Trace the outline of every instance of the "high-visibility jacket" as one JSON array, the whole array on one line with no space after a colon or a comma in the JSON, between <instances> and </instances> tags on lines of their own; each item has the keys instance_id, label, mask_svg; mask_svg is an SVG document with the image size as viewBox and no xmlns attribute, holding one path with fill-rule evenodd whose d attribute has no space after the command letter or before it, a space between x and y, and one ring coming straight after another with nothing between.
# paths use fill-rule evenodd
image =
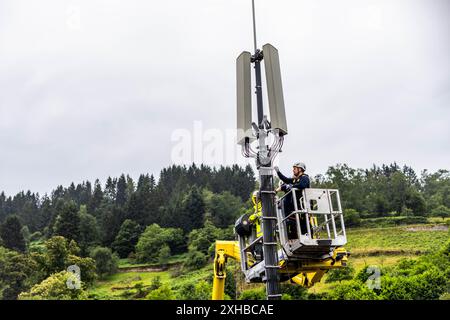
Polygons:
<instances>
[{"instance_id":1,"label":"high-visibility jacket","mask_svg":"<svg viewBox=\"0 0 450 320\"><path fill-rule=\"evenodd\" d=\"M262 203L260 199L257 200L257 199L256 195L252 195L252 200L253 204L254 212L253 214L249 216L249 222L256 225L256 237L258 237L262 236L261 224L262 210Z\"/></svg>"}]
</instances>

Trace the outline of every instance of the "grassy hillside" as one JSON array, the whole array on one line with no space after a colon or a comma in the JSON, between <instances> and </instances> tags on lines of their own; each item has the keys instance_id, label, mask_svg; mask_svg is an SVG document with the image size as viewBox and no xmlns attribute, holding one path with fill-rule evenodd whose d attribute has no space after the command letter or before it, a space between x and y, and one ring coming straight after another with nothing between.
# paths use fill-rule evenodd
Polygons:
<instances>
[{"instance_id":1,"label":"grassy hillside","mask_svg":"<svg viewBox=\"0 0 450 320\"><path fill-rule=\"evenodd\" d=\"M449 237L447 224L438 224L438 220L427 224L372 228L356 228L348 230L348 244L346 248L351 252L350 263L356 272L368 265L376 265L382 267L392 266L405 258L416 258L421 255L437 250ZM134 265L127 260L121 260L119 272L103 280L99 281L89 291L91 298L98 299L127 299L144 298L139 296L137 287L149 288L156 277L160 279L161 283L167 284L173 291L175 298L180 291L192 284L193 289L196 284L204 282L208 284L203 287L203 297L208 298L208 292L211 288L212 272L212 263L199 270L184 272L180 272L180 264L186 256L174 256L169 263L168 269L163 271L159 270L153 271L156 265ZM263 285L255 284L249 285L244 283L237 270L238 266L234 264L228 268L232 276L238 280L237 288L238 292L260 288L263 289ZM325 282L326 277L308 291L312 293L322 293L332 289L334 285ZM129 272L130 268L147 269L151 271L141 271Z\"/></svg>"}]
</instances>

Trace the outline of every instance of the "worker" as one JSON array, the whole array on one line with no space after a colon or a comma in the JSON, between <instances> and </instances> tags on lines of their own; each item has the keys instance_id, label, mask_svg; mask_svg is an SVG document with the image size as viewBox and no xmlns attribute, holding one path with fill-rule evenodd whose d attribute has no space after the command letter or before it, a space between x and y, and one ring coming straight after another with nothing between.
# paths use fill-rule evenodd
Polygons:
<instances>
[{"instance_id":1,"label":"worker","mask_svg":"<svg viewBox=\"0 0 450 320\"><path fill-rule=\"evenodd\" d=\"M248 220L254 227L254 231L251 235L256 234L255 237L250 237L250 242L252 242L258 238L262 236L261 220L262 214L262 204L260 196L258 191L254 191L252 195L252 200L254 212L249 216ZM262 260L262 242L257 242L254 247L253 254L256 260Z\"/></svg>"},{"instance_id":2,"label":"worker","mask_svg":"<svg viewBox=\"0 0 450 320\"><path fill-rule=\"evenodd\" d=\"M302 195L303 190L306 188L310 188L310 181L309 176L305 173L306 169L306 165L302 162L298 162L293 164L293 178L288 178L282 174L276 165L274 168L277 174L280 179L285 184L283 184L275 190L277 192L282 191L286 193L290 192L294 188L299 190L296 193L297 201ZM287 217L294 209L294 204L293 200L292 193L289 193L283 200L282 210L285 217ZM298 238L296 232L295 217L291 217L294 219L287 219L288 234L288 238L292 239L294 238ZM300 223L302 232L306 233L306 219L302 214L300 217Z\"/></svg>"}]
</instances>

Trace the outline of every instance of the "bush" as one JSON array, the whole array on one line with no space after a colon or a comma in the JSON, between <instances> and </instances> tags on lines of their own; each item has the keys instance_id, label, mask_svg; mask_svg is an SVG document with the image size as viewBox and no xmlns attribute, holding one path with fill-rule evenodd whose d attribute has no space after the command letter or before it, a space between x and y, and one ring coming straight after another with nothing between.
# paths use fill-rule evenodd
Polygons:
<instances>
[{"instance_id":1,"label":"bush","mask_svg":"<svg viewBox=\"0 0 450 320\"><path fill-rule=\"evenodd\" d=\"M200 229L193 230L189 233L188 240L188 246L189 250L199 251L205 254L209 254L211 245L214 245L216 239L222 239L222 233L221 229L216 228L210 221L206 221L204 227Z\"/></svg>"},{"instance_id":2,"label":"bush","mask_svg":"<svg viewBox=\"0 0 450 320\"><path fill-rule=\"evenodd\" d=\"M345 225L349 227L352 227L359 226L361 219L360 215L356 210L352 209L345 209L344 211L344 215Z\"/></svg>"},{"instance_id":3,"label":"bush","mask_svg":"<svg viewBox=\"0 0 450 320\"><path fill-rule=\"evenodd\" d=\"M151 290L155 290L160 288L162 285L161 279L160 276L156 276L156 277L152 279L149 289Z\"/></svg>"},{"instance_id":4,"label":"bush","mask_svg":"<svg viewBox=\"0 0 450 320\"><path fill-rule=\"evenodd\" d=\"M98 275L102 278L108 275L114 274L117 270L118 262L118 257L112 253L111 249L103 247L97 247L91 250L90 257L95 260L95 264Z\"/></svg>"},{"instance_id":5,"label":"bush","mask_svg":"<svg viewBox=\"0 0 450 320\"><path fill-rule=\"evenodd\" d=\"M35 281L37 276L36 272L37 266L36 262L27 255L15 251L0 247L0 299L5 300L12 300L17 299L18 294L23 291L28 290Z\"/></svg>"},{"instance_id":6,"label":"bush","mask_svg":"<svg viewBox=\"0 0 450 320\"><path fill-rule=\"evenodd\" d=\"M95 270L95 261L90 258L82 258L77 255L80 251L80 250L75 241L69 241L63 237L59 236L55 236L46 241L44 245L45 249L41 252L36 252L31 255L37 263L38 267L42 274L41 280L55 273L67 270L69 266L75 265L80 268L82 280L84 284L88 285L92 283L96 277Z\"/></svg>"},{"instance_id":7,"label":"bush","mask_svg":"<svg viewBox=\"0 0 450 320\"><path fill-rule=\"evenodd\" d=\"M81 279L84 285L88 286L92 284L94 284L93 283L97 277L96 270L96 264L94 259L90 258L83 258L73 255L68 255L68 256L66 260L67 267L72 266L76 266L80 268L80 273Z\"/></svg>"},{"instance_id":8,"label":"bush","mask_svg":"<svg viewBox=\"0 0 450 320\"><path fill-rule=\"evenodd\" d=\"M329 283L346 280L350 280L354 277L355 269L350 264L346 267L337 269L333 269L328 272L326 278L325 283Z\"/></svg>"},{"instance_id":9,"label":"bush","mask_svg":"<svg viewBox=\"0 0 450 320\"><path fill-rule=\"evenodd\" d=\"M394 277L390 276L383 277L381 296L385 299L392 300L437 300L442 294L446 292L447 286L447 280L444 274L435 268L418 275Z\"/></svg>"},{"instance_id":10,"label":"bush","mask_svg":"<svg viewBox=\"0 0 450 320\"><path fill-rule=\"evenodd\" d=\"M380 277L383 273L382 269L377 266L365 265L354 277L355 280L359 281L364 284L368 281L370 277L374 275L374 268L380 268L378 269L380 272Z\"/></svg>"},{"instance_id":11,"label":"bush","mask_svg":"<svg viewBox=\"0 0 450 320\"><path fill-rule=\"evenodd\" d=\"M450 217L450 208L447 207L443 205L441 205L436 208L432 210L431 215L436 217L440 217L444 220L445 218Z\"/></svg>"},{"instance_id":12,"label":"bush","mask_svg":"<svg viewBox=\"0 0 450 320\"><path fill-rule=\"evenodd\" d=\"M162 228L156 224L152 224L146 228L140 237L136 246L136 257L139 262L150 262L157 263L160 254L160 250L164 247L165 244L168 245L171 251L174 252L178 249L179 246L183 244L183 233L181 229L169 228Z\"/></svg>"},{"instance_id":13,"label":"bush","mask_svg":"<svg viewBox=\"0 0 450 320\"><path fill-rule=\"evenodd\" d=\"M87 295L85 291L80 287L79 289L75 288L70 288L68 283L76 283L76 280L71 272L63 271L52 275L40 283L32 287L30 291L22 293L18 296L20 300L79 300L86 299Z\"/></svg>"},{"instance_id":14,"label":"bush","mask_svg":"<svg viewBox=\"0 0 450 320\"><path fill-rule=\"evenodd\" d=\"M205 254L199 251L193 250L191 250L187 255L183 266L189 270L192 270L199 269L206 265L208 261L208 256Z\"/></svg>"},{"instance_id":15,"label":"bush","mask_svg":"<svg viewBox=\"0 0 450 320\"><path fill-rule=\"evenodd\" d=\"M296 284L287 283L283 283L282 285L281 283L281 292L283 295L282 299L291 300L306 300L308 296L307 292L307 288L300 286Z\"/></svg>"},{"instance_id":16,"label":"bush","mask_svg":"<svg viewBox=\"0 0 450 320\"><path fill-rule=\"evenodd\" d=\"M266 300L266 293L264 288L259 288L261 289L252 289L243 291L239 297L239 300Z\"/></svg>"},{"instance_id":17,"label":"bush","mask_svg":"<svg viewBox=\"0 0 450 320\"><path fill-rule=\"evenodd\" d=\"M380 287L370 290L366 284L366 282L373 273L367 272L369 266L366 267L355 276L354 280L348 281L344 281L335 287L329 295L330 299L349 299L353 300L366 299L410 300L434 300L447 297L448 290L450 283L450 243L449 240L440 250L432 254L427 255L414 260L410 259L405 259L399 262L394 268L390 269L381 270L380 277Z\"/></svg>"},{"instance_id":18,"label":"bush","mask_svg":"<svg viewBox=\"0 0 450 320\"><path fill-rule=\"evenodd\" d=\"M162 286L157 289L150 292L146 297L146 299L151 300L173 300L175 299L175 295L171 288L166 284L163 284Z\"/></svg>"},{"instance_id":19,"label":"bush","mask_svg":"<svg viewBox=\"0 0 450 320\"><path fill-rule=\"evenodd\" d=\"M380 299L374 291L369 289L366 285L358 281L352 280L347 280L338 285L330 292L329 297L333 300L376 300Z\"/></svg>"}]
</instances>

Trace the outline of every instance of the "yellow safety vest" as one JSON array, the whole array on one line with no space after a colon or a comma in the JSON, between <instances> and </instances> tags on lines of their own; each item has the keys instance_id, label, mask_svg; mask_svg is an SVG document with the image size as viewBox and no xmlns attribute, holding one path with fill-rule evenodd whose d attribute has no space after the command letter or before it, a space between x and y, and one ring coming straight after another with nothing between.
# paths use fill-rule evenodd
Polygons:
<instances>
[{"instance_id":1,"label":"yellow safety vest","mask_svg":"<svg viewBox=\"0 0 450 320\"><path fill-rule=\"evenodd\" d=\"M257 201L256 196L252 195L252 200L253 204L254 212L253 214L249 216L249 222L256 225L256 237L258 237L262 236L261 224L262 208L262 204L261 200Z\"/></svg>"}]
</instances>

